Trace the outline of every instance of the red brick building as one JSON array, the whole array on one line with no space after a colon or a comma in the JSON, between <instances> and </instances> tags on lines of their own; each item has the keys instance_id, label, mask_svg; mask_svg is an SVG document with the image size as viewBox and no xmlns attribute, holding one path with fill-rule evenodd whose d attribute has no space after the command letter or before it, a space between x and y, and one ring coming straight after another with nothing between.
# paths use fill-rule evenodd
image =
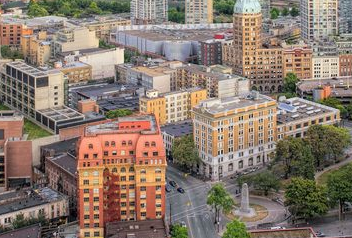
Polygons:
<instances>
[{"instance_id":1,"label":"red brick building","mask_svg":"<svg viewBox=\"0 0 352 238\"><path fill-rule=\"evenodd\" d=\"M103 124L87 127L78 144L77 152L78 164L78 177L79 221L81 237L103 237L106 223L114 221L127 221L163 218L165 213L165 180L166 162L165 151L159 126L154 116L148 115L125 117Z\"/></svg>"},{"instance_id":2,"label":"red brick building","mask_svg":"<svg viewBox=\"0 0 352 238\"><path fill-rule=\"evenodd\" d=\"M21 23L0 21L0 41L1 45L6 45L15 47L19 47L21 44L21 36L25 35L29 35L33 34L33 33L32 29L28 28Z\"/></svg>"},{"instance_id":3,"label":"red brick building","mask_svg":"<svg viewBox=\"0 0 352 238\"><path fill-rule=\"evenodd\" d=\"M352 76L352 54L342 54L340 55L339 56L339 68L340 72L339 76Z\"/></svg>"}]
</instances>

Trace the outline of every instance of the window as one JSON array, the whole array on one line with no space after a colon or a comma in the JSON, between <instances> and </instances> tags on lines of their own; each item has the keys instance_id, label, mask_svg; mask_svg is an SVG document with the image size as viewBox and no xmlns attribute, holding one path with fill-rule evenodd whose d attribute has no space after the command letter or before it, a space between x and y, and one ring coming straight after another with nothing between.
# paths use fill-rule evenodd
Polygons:
<instances>
[{"instance_id":1,"label":"window","mask_svg":"<svg viewBox=\"0 0 352 238\"><path fill-rule=\"evenodd\" d=\"M233 163L230 163L228 166L228 170L229 172L233 171Z\"/></svg>"},{"instance_id":2,"label":"window","mask_svg":"<svg viewBox=\"0 0 352 238\"><path fill-rule=\"evenodd\" d=\"M120 179L120 181L126 181L126 176L121 176Z\"/></svg>"},{"instance_id":3,"label":"window","mask_svg":"<svg viewBox=\"0 0 352 238\"><path fill-rule=\"evenodd\" d=\"M253 158L249 158L248 163L249 166L253 166Z\"/></svg>"},{"instance_id":4,"label":"window","mask_svg":"<svg viewBox=\"0 0 352 238\"><path fill-rule=\"evenodd\" d=\"M240 170L241 169L243 168L243 161L242 160L238 162L238 166Z\"/></svg>"},{"instance_id":5,"label":"window","mask_svg":"<svg viewBox=\"0 0 352 238\"><path fill-rule=\"evenodd\" d=\"M145 147L149 147L149 142L145 142Z\"/></svg>"},{"instance_id":6,"label":"window","mask_svg":"<svg viewBox=\"0 0 352 238\"><path fill-rule=\"evenodd\" d=\"M84 237L90 237L90 232L84 232Z\"/></svg>"},{"instance_id":7,"label":"window","mask_svg":"<svg viewBox=\"0 0 352 238\"><path fill-rule=\"evenodd\" d=\"M146 170L145 169L141 169L140 172L142 174L146 174Z\"/></svg>"},{"instance_id":8,"label":"window","mask_svg":"<svg viewBox=\"0 0 352 238\"><path fill-rule=\"evenodd\" d=\"M158 152L153 152L153 156L158 156Z\"/></svg>"},{"instance_id":9,"label":"window","mask_svg":"<svg viewBox=\"0 0 352 238\"><path fill-rule=\"evenodd\" d=\"M151 144L152 147L156 147L156 145L155 141L152 141Z\"/></svg>"},{"instance_id":10,"label":"window","mask_svg":"<svg viewBox=\"0 0 352 238\"><path fill-rule=\"evenodd\" d=\"M105 141L105 146L109 146L109 142L107 141Z\"/></svg>"},{"instance_id":11,"label":"window","mask_svg":"<svg viewBox=\"0 0 352 238\"><path fill-rule=\"evenodd\" d=\"M122 146L126 146L126 141L122 141Z\"/></svg>"},{"instance_id":12,"label":"window","mask_svg":"<svg viewBox=\"0 0 352 238\"><path fill-rule=\"evenodd\" d=\"M84 159L88 159L89 157L89 155L88 154L84 154Z\"/></svg>"},{"instance_id":13,"label":"window","mask_svg":"<svg viewBox=\"0 0 352 238\"><path fill-rule=\"evenodd\" d=\"M84 197L84 202L89 202L89 197Z\"/></svg>"},{"instance_id":14,"label":"window","mask_svg":"<svg viewBox=\"0 0 352 238\"><path fill-rule=\"evenodd\" d=\"M89 193L89 189L84 189L84 193Z\"/></svg>"},{"instance_id":15,"label":"window","mask_svg":"<svg viewBox=\"0 0 352 238\"><path fill-rule=\"evenodd\" d=\"M108 151L104 151L104 156L108 156Z\"/></svg>"},{"instance_id":16,"label":"window","mask_svg":"<svg viewBox=\"0 0 352 238\"><path fill-rule=\"evenodd\" d=\"M161 194L156 194L156 199L161 199Z\"/></svg>"},{"instance_id":17,"label":"window","mask_svg":"<svg viewBox=\"0 0 352 238\"><path fill-rule=\"evenodd\" d=\"M94 237L99 237L100 236L100 232L99 231L95 231L94 233Z\"/></svg>"},{"instance_id":18,"label":"window","mask_svg":"<svg viewBox=\"0 0 352 238\"><path fill-rule=\"evenodd\" d=\"M93 154L93 158L96 159L98 158L98 154L94 153L96 154Z\"/></svg>"},{"instance_id":19,"label":"window","mask_svg":"<svg viewBox=\"0 0 352 238\"><path fill-rule=\"evenodd\" d=\"M89 219L90 216L88 215L84 215L84 219Z\"/></svg>"},{"instance_id":20,"label":"window","mask_svg":"<svg viewBox=\"0 0 352 238\"><path fill-rule=\"evenodd\" d=\"M99 197L94 197L93 200L95 202L99 202Z\"/></svg>"},{"instance_id":21,"label":"window","mask_svg":"<svg viewBox=\"0 0 352 238\"><path fill-rule=\"evenodd\" d=\"M83 180L83 184L85 185L89 185L89 180Z\"/></svg>"},{"instance_id":22,"label":"window","mask_svg":"<svg viewBox=\"0 0 352 238\"><path fill-rule=\"evenodd\" d=\"M93 144L89 144L88 147L89 149L93 149Z\"/></svg>"},{"instance_id":23,"label":"window","mask_svg":"<svg viewBox=\"0 0 352 238\"><path fill-rule=\"evenodd\" d=\"M134 179L135 179L133 175L131 176L129 176L129 181L134 181Z\"/></svg>"},{"instance_id":24,"label":"window","mask_svg":"<svg viewBox=\"0 0 352 238\"><path fill-rule=\"evenodd\" d=\"M132 141L130 139L128 142L128 145L132 145Z\"/></svg>"},{"instance_id":25,"label":"window","mask_svg":"<svg viewBox=\"0 0 352 238\"><path fill-rule=\"evenodd\" d=\"M113 168L112 171L113 173L117 173L117 168Z\"/></svg>"},{"instance_id":26,"label":"window","mask_svg":"<svg viewBox=\"0 0 352 238\"><path fill-rule=\"evenodd\" d=\"M134 168L132 167L130 167L129 170L129 172L134 172Z\"/></svg>"},{"instance_id":27,"label":"window","mask_svg":"<svg viewBox=\"0 0 352 238\"><path fill-rule=\"evenodd\" d=\"M157 168L156 170L155 168L155 173L161 173L161 169Z\"/></svg>"},{"instance_id":28,"label":"window","mask_svg":"<svg viewBox=\"0 0 352 238\"><path fill-rule=\"evenodd\" d=\"M140 189L140 191L146 191L146 187L145 186L141 186Z\"/></svg>"},{"instance_id":29,"label":"window","mask_svg":"<svg viewBox=\"0 0 352 238\"><path fill-rule=\"evenodd\" d=\"M121 173L125 173L126 172L126 168L124 167L122 167L120 171Z\"/></svg>"},{"instance_id":30,"label":"window","mask_svg":"<svg viewBox=\"0 0 352 238\"><path fill-rule=\"evenodd\" d=\"M115 145L115 141L112 141L111 144L112 147L116 146Z\"/></svg>"},{"instance_id":31,"label":"window","mask_svg":"<svg viewBox=\"0 0 352 238\"><path fill-rule=\"evenodd\" d=\"M148 156L148 152L143 152L143 156L147 157Z\"/></svg>"}]
</instances>

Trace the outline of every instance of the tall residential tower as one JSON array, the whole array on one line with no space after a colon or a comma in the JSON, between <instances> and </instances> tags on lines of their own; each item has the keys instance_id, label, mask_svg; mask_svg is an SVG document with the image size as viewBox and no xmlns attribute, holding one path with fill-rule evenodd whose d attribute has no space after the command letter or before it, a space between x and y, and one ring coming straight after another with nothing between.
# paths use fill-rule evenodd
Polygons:
<instances>
[{"instance_id":1,"label":"tall residential tower","mask_svg":"<svg viewBox=\"0 0 352 238\"><path fill-rule=\"evenodd\" d=\"M131 0L131 20L133 24L160 24L166 22L168 18L168 1L166 0Z\"/></svg>"},{"instance_id":2,"label":"tall residential tower","mask_svg":"<svg viewBox=\"0 0 352 238\"><path fill-rule=\"evenodd\" d=\"M213 0L185 0L185 23L188 24L204 24L213 23Z\"/></svg>"}]
</instances>

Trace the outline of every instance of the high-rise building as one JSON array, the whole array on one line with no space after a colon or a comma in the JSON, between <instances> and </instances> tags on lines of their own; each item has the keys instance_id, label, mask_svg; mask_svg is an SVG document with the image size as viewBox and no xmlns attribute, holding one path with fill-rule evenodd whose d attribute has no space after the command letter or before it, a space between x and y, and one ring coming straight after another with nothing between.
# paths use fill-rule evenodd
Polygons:
<instances>
[{"instance_id":1,"label":"high-rise building","mask_svg":"<svg viewBox=\"0 0 352 238\"><path fill-rule=\"evenodd\" d=\"M270 19L270 12L271 4L271 0L259 0L259 2L261 6L263 19Z\"/></svg>"},{"instance_id":2,"label":"high-rise building","mask_svg":"<svg viewBox=\"0 0 352 238\"><path fill-rule=\"evenodd\" d=\"M339 12L339 33L352 33L352 13L351 15L352 9L352 4L350 0L339 0L338 4L340 5L338 6Z\"/></svg>"},{"instance_id":3,"label":"high-rise building","mask_svg":"<svg viewBox=\"0 0 352 238\"><path fill-rule=\"evenodd\" d=\"M137 220L156 219L163 218L165 213L165 182L166 160L165 151L159 125L154 116L149 115L129 117L121 117L116 121L87 127L78 144L78 182L79 224L81 237L104 237L104 229L107 222Z\"/></svg>"},{"instance_id":4,"label":"high-rise building","mask_svg":"<svg viewBox=\"0 0 352 238\"><path fill-rule=\"evenodd\" d=\"M318 40L322 40L338 34L338 0L301 0L300 4L301 24L301 34L302 38L308 41ZM349 4L352 3L348 0Z\"/></svg>"},{"instance_id":5,"label":"high-rise building","mask_svg":"<svg viewBox=\"0 0 352 238\"><path fill-rule=\"evenodd\" d=\"M256 165L260 165L268 161L270 158L269 154L274 151L274 145L276 141L276 116L277 104L275 100L267 96L261 95L255 91L249 94L241 97L233 97L221 99L209 99L203 101L193 109L192 114L194 128L193 130L195 144L202 162L200 166L200 173L213 180L218 180L235 172Z\"/></svg>"},{"instance_id":6,"label":"high-rise building","mask_svg":"<svg viewBox=\"0 0 352 238\"><path fill-rule=\"evenodd\" d=\"M213 23L213 0L185 0L185 23L188 24L204 24Z\"/></svg>"},{"instance_id":7,"label":"high-rise building","mask_svg":"<svg viewBox=\"0 0 352 238\"><path fill-rule=\"evenodd\" d=\"M132 0L131 3L131 18L132 24L160 24L168 21L168 1L166 0Z\"/></svg>"},{"instance_id":8,"label":"high-rise building","mask_svg":"<svg viewBox=\"0 0 352 238\"><path fill-rule=\"evenodd\" d=\"M256 0L238 0L234 6L233 27L233 52L234 60L233 58L234 73L250 79L252 89L267 93L281 91L282 87L282 48L280 47L278 42L273 39L269 42L262 42L262 16L260 3Z\"/></svg>"},{"instance_id":9,"label":"high-rise building","mask_svg":"<svg viewBox=\"0 0 352 238\"><path fill-rule=\"evenodd\" d=\"M161 94L156 90L148 90L145 96L140 98L139 102L140 108L140 112L147 113L153 113L161 125L168 123L173 123L178 121L182 121L191 118L191 109L195 106L201 101L207 99L207 93L206 89L196 88L191 88L187 89Z\"/></svg>"}]
</instances>

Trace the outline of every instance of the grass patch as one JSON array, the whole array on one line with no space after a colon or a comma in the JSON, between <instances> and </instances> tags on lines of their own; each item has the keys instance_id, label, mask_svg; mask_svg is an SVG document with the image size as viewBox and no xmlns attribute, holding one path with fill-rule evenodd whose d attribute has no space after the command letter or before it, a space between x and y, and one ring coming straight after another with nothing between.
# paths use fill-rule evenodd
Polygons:
<instances>
[{"instance_id":1,"label":"grass patch","mask_svg":"<svg viewBox=\"0 0 352 238\"><path fill-rule=\"evenodd\" d=\"M0 110L12 110L10 108L5 105L1 104L0 105Z\"/></svg>"},{"instance_id":2,"label":"grass patch","mask_svg":"<svg viewBox=\"0 0 352 238\"><path fill-rule=\"evenodd\" d=\"M25 119L24 124L24 133L27 134L28 134L28 140L31 140L44 137L50 136L53 135L49 132L40 127L27 119Z\"/></svg>"},{"instance_id":3,"label":"grass patch","mask_svg":"<svg viewBox=\"0 0 352 238\"><path fill-rule=\"evenodd\" d=\"M338 170L342 169L350 164L350 163L344 165L343 166L331 169L328 170L321 174L316 180L317 184L320 185L326 185L329 175L333 172Z\"/></svg>"},{"instance_id":4,"label":"grass patch","mask_svg":"<svg viewBox=\"0 0 352 238\"><path fill-rule=\"evenodd\" d=\"M256 212L256 216L252 217L240 217L233 214L233 212L227 215L228 218L232 220L237 219L241 220L243 222L254 222L259 221L265 219L268 215L269 214L267 209L264 207L260 205L254 204L250 204L250 206L252 209L253 207Z\"/></svg>"}]
</instances>

